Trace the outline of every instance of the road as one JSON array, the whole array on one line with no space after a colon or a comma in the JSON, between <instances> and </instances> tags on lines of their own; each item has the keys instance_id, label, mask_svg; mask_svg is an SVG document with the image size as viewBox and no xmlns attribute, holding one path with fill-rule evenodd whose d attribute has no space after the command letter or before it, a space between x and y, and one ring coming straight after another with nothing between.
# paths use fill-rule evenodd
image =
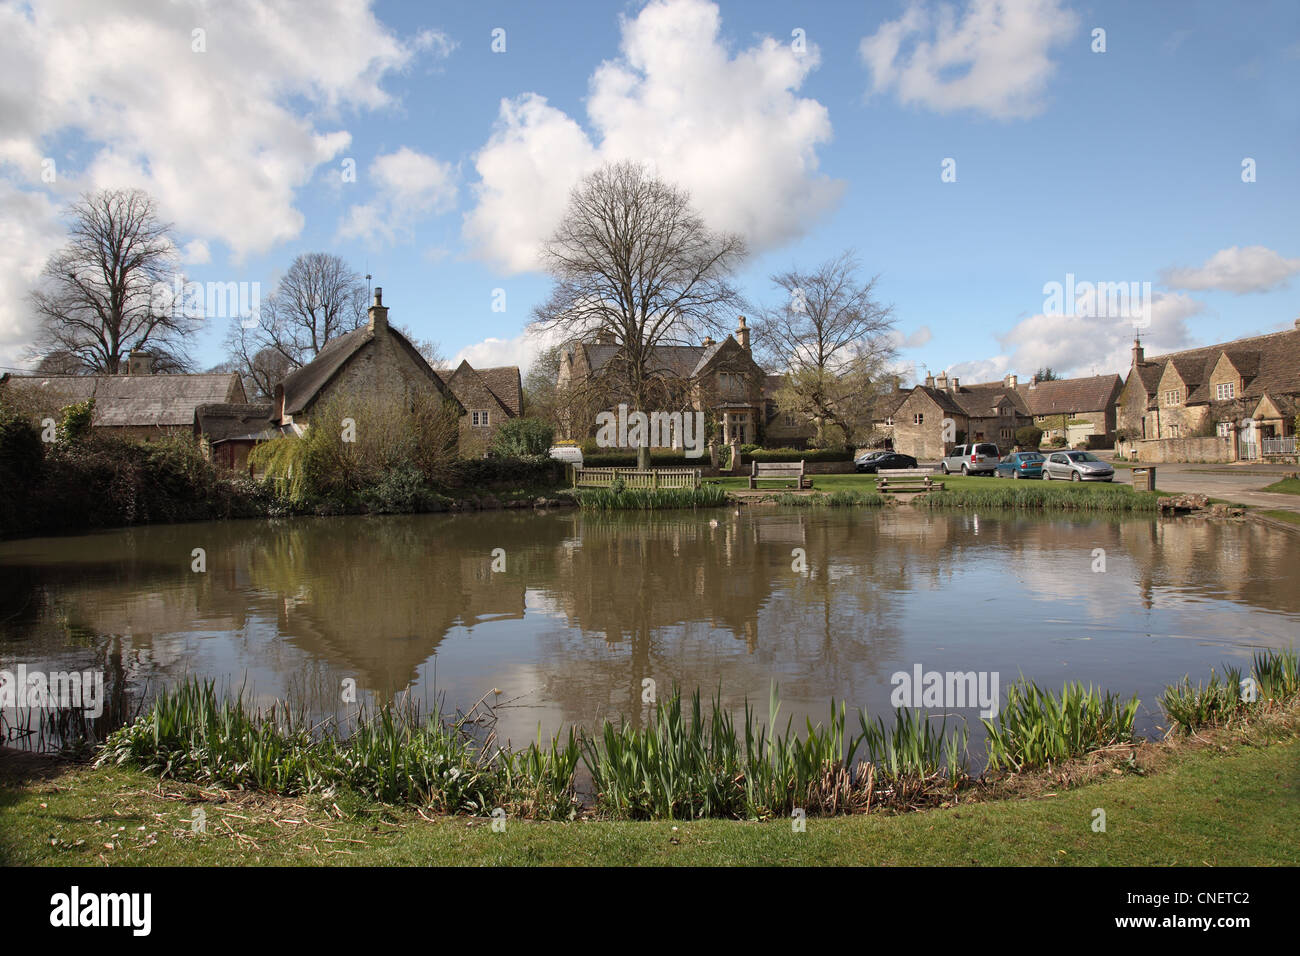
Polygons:
<instances>
[{"instance_id":1,"label":"road","mask_svg":"<svg viewBox=\"0 0 1300 956\"><path fill-rule=\"evenodd\" d=\"M1277 481L1285 475L1297 473L1297 466L1264 464L1240 465L1227 464L1209 465L1203 464L1159 463L1151 467L1157 468L1156 485L1163 491L1185 493L1203 493L1215 498L1256 507L1300 512L1300 495L1259 491L1264 487ZM1132 481L1127 469L1117 469L1117 479Z\"/></svg>"}]
</instances>

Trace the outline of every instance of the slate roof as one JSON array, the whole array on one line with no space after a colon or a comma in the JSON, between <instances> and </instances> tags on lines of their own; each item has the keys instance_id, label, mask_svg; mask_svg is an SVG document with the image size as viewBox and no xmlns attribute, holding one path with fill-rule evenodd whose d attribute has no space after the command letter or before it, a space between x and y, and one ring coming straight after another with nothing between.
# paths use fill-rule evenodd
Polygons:
<instances>
[{"instance_id":1,"label":"slate roof","mask_svg":"<svg viewBox=\"0 0 1300 956\"><path fill-rule=\"evenodd\" d=\"M1105 410L1115 402L1123 383L1119 375L1111 374L1051 381L1039 382L1032 386L1019 386L1018 390L1024 401L1030 415L1041 416L1087 412Z\"/></svg>"},{"instance_id":2,"label":"slate roof","mask_svg":"<svg viewBox=\"0 0 1300 956\"><path fill-rule=\"evenodd\" d=\"M30 396L51 395L60 406L93 398L95 402L92 424L101 427L150 427L193 426L197 406L207 404L222 403L246 398L242 383L237 373L201 373L195 374L108 375L11 375L4 380L7 386L20 389Z\"/></svg>"},{"instance_id":3,"label":"slate roof","mask_svg":"<svg viewBox=\"0 0 1300 956\"><path fill-rule=\"evenodd\" d=\"M1300 395L1300 327L1283 331L1170 353L1146 359L1137 369L1149 402L1154 401L1158 382L1167 364L1171 362L1190 387L1185 404L1213 403L1214 398L1208 385L1210 376L1221 355L1226 353L1245 381L1240 397L1258 399L1267 392L1273 398Z\"/></svg>"},{"instance_id":4,"label":"slate roof","mask_svg":"<svg viewBox=\"0 0 1300 956\"><path fill-rule=\"evenodd\" d=\"M667 371L680 378L686 379L698 375L728 342L736 344L734 338L728 336L709 346L663 345L656 347L652 353L652 360L656 371ZM613 359L621 351L621 346L610 344L583 344L593 373Z\"/></svg>"},{"instance_id":5,"label":"slate roof","mask_svg":"<svg viewBox=\"0 0 1300 956\"><path fill-rule=\"evenodd\" d=\"M470 394L467 387L471 381L480 387L495 399L501 409L510 417L518 417L522 407L519 382L519 371L517 367L504 367L482 370L475 370L466 359L446 378L447 384L458 401L468 409L472 401L476 406L477 402ZM491 385L494 379L506 394L505 398ZM512 398L513 404L507 402L507 398Z\"/></svg>"},{"instance_id":6,"label":"slate roof","mask_svg":"<svg viewBox=\"0 0 1300 956\"><path fill-rule=\"evenodd\" d=\"M273 407L270 403L222 403L199 406L195 411L195 421L201 434L205 435L211 444L217 444L224 441L237 440L264 441L279 436L279 431L270 423Z\"/></svg>"}]
</instances>

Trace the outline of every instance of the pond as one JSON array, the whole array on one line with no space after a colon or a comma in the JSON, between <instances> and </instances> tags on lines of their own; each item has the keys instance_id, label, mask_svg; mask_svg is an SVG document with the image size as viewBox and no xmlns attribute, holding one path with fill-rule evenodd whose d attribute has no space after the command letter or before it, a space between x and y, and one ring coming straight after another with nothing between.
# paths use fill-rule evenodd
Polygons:
<instances>
[{"instance_id":1,"label":"pond","mask_svg":"<svg viewBox=\"0 0 1300 956\"><path fill-rule=\"evenodd\" d=\"M1224 661L1248 664L1253 649L1293 647L1300 623L1300 538L1253 524L1141 518L935 513L913 508L783 509L755 508L592 517L575 512L324 518L175 525L0 543L0 669L105 669L110 690L135 700L188 675L207 677L265 703L288 697L322 713L344 713L340 689L354 680L358 698L372 701L408 691L418 700L466 709L485 694L497 704L498 733L518 745L567 725L621 714L639 724L648 715L649 680L661 697L676 683L738 706L748 696L765 719L770 682L779 684L783 718L825 720L831 697L882 715L891 709L891 674L923 670L996 672L1003 691L1020 674L1057 687L1067 678L1142 697L1138 729L1149 733L1161 717L1155 699L1166 684L1188 673L1199 680ZM978 709L952 710L978 728Z\"/></svg>"}]
</instances>

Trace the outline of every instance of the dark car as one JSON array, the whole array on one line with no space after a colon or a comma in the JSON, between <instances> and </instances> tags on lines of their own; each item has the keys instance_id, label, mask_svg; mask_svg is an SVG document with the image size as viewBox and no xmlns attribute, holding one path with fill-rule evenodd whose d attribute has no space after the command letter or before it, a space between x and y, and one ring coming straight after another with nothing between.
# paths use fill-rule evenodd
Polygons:
<instances>
[{"instance_id":1,"label":"dark car","mask_svg":"<svg viewBox=\"0 0 1300 956\"><path fill-rule=\"evenodd\" d=\"M995 468L995 477L1019 479L1026 478L1040 479L1045 456L1037 452L1014 452L1002 459Z\"/></svg>"},{"instance_id":2,"label":"dark car","mask_svg":"<svg viewBox=\"0 0 1300 956\"><path fill-rule=\"evenodd\" d=\"M855 459L856 471L862 473L876 473L881 469L905 469L918 467L918 462L914 457L894 452L872 452Z\"/></svg>"}]
</instances>

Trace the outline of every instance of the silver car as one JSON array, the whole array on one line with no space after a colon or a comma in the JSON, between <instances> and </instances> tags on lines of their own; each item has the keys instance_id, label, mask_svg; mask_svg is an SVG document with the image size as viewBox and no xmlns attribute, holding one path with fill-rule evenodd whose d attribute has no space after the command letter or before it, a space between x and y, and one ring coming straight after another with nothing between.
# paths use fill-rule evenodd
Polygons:
<instances>
[{"instance_id":1,"label":"silver car","mask_svg":"<svg viewBox=\"0 0 1300 956\"><path fill-rule=\"evenodd\" d=\"M1114 468L1088 451L1063 451L1050 453L1042 468L1042 479L1047 480L1057 479L1077 481L1112 481L1114 477Z\"/></svg>"},{"instance_id":2,"label":"silver car","mask_svg":"<svg viewBox=\"0 0 1300 956\"><path fill-rule=\"evenodd\" d=\"M995 444L982 442L960 444L954 447L949 454L941 459L940 470L945 474L959 472L964 475L993 475L1000 458L999 450Z\"/></svg>"}]
</instances>

